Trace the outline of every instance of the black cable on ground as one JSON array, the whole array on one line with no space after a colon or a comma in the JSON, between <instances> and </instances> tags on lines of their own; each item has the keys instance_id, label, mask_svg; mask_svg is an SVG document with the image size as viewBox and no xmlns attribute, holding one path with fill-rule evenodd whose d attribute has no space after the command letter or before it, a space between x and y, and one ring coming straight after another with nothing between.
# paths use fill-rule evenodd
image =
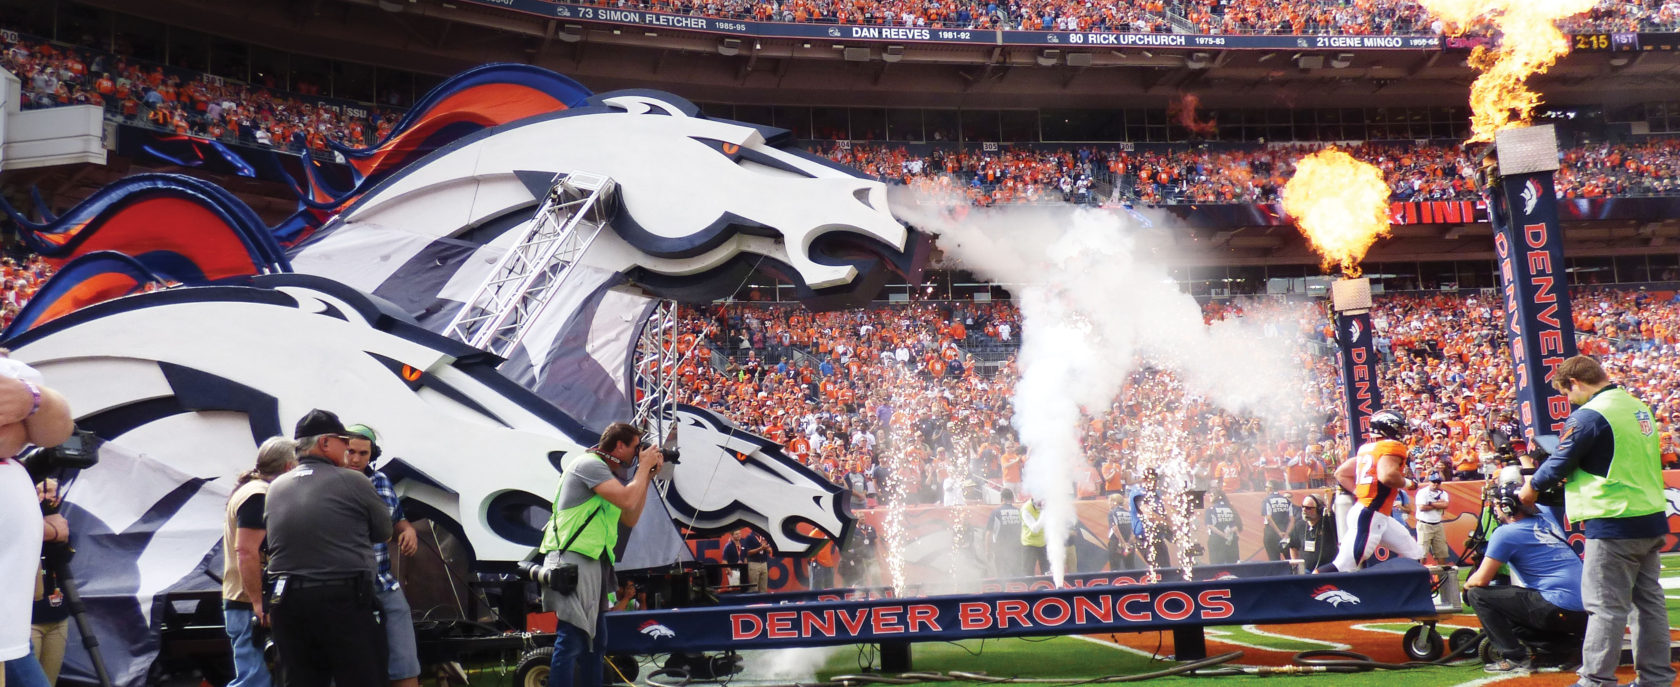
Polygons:
<instances>
[{"instance_id":1,"label":"black cable on ground","mask_svg":"<svg viewBox=\"0 0 1680 687\"><path fill-rule=\"evenodd\" d=\"M1458 648L1433 661L1410 661L1402 663L1391 663L1375 661L1368 656L1354 652L1338 650L1315 650L1296 653L1292 659L1292 667L1316 669L1312 672L1328 672L1351 673L1379 670L1403 670L1426 667L1444 666L1468 654L1474 654L1484 637L1484 633L1478 632L1474 638Z\"/></svg>"},{"instance_id":2,"label":"black cable on ground","mask_svg":"<svg viewBox=\"0 0 1680 687\"><path fill-rule=\"evenodd\" d=\"M1242 657L1244 652L1236 651L1178 664L1159 670L1127 675L1112 675L1086 679L1002 677L962 671L938 672L912 672L889 675L881 674L855 674L837 675L823 682L758 684L753 687L857 687L861 685L907 685L959 681L987 684L1022 684L1062 687L1138 682L1172 676L1202 677L1244 675L1268 676L1319 673L1353 673L1387 670L1391 671L1444 666L1476 651L1484 636L1479 632L1473 640L1433 661L1381 662L1359 653L1340 650L1317 650L1300 652L1292 656L1292 665L1275 667L1216 667ZM653 687L682 687L699 681L689 679L684 671L670 670L651 673L644 682ZM678 682L663 682L654 678L662 676L676 677Z\"/></svg>"}]
</instances>

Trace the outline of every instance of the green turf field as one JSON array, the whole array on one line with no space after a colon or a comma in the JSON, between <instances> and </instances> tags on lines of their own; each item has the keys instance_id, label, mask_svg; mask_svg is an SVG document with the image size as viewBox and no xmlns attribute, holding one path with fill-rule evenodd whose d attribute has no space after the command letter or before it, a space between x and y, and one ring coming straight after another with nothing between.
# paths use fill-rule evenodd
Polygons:
<instances>
[{"instance_id":1,"label":"green turf field","mask_svg":"<svg viewBox=\"0 0 1680 687\"><path fill-rule=\"evenodd\" d=\"M995 676L1039 678L1066 678L1069 682L1107 675L1124 675L1148 672L1171 666L1171 662L1140 655L1097 642L1069 637L1056 637L1043 640L1010 639L915 645L913 660L917 671L956 672L981 672ZM1259 677L1250 675L1185 678L1181 677L1160 678L1150 683L1205 684L1262 683L1267 686L1311 685L1317 687L1369 686L1375 677L1370 674ZM1480 665L1464 665L1410 671L1387 674L1385 682L1402 682L1409 687L1444 687L1482 678ZM845 653L834 655L817 676L820 680L858 671L856 651L849 648ZM953 686L979 684L966 682L941 682L936 684Z\"/></svg>"}]
</instances>

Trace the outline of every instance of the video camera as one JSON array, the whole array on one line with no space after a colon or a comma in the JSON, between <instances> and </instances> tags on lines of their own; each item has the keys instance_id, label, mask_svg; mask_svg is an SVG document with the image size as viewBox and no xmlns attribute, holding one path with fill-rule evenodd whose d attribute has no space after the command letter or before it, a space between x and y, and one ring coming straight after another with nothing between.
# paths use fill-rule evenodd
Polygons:
<instances>
[{"instance_id":1,"label":"video camera","mask_svg":"<svg viewBox=\"0 0 1680 687\"><path fill-rule=\"evenodd\" d=\"M98 462L99 446L104 442L92 432L78 428L72 432L71 436L58 446L36 448L20 458L20 462L24 465L33 482L38 483L54 473L66 470L80 470L94 467Z\"/></svg>"}]
</instances>

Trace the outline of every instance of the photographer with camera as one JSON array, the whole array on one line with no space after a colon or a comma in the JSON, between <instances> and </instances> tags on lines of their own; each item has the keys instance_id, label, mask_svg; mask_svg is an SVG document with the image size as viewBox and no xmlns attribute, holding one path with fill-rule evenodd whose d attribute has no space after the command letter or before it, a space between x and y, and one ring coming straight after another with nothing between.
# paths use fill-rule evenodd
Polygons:
<instances>
[{"instance_id":1,"label":"photographer with camera","mask_svg":"<svg viewBox=\"0 0 1680 687\"><path fill-rule=\"evenodd\" d=\"M615 553L620 526L633 527L641 517L653 476L666 461L660 448L643 441L639 429L627 423L614 423L605 429L596 447L567 457L539 552L545 555L543 568L537 576L543 587L543 609L557 613L556 639L549 678L550 687L589 686L603 684L605 628L603 612L610 607Z\"/></svg>"},{"instance_id":2,"label":"photographer with camera","mask_svg":"<svg viewBox=\"0 0 1680 687\"><path fill-rule=\"evenodd\" d=\"M14 687L46 687L50 684L31 652L31 611L44 541L60 541L68 537L68 525L61 515L43 515L33 479L16 457L27 445L56 446L69 439L74 428L69 408L63 397L45 386L40 373L27 365L0 356L0 457L0 493L0 662L4 662L3 682Z\"/></svg>"},{"instance_id":3,"label":"photographer with camera","mask_svg":"<svg viewBox=\"0 0 1680 687\"><path fill-rule=\"evenodd\" d=\"M262 584L264 569L263 548L267 526L264 521L266 497L271 482L297 465L294 441L278 436L267 439L259 449L254 468L240 475L226 507L224 525L222 594L224 613L224 630L232 647L235 675L228 687L269 687L273 680L264 658L263 645L267 643L257 637L268 624L267 611L263 603Z\"/></svg>"},{"instance_id":4,"label":"photographer with camera","mask_svg":"<svg viewBox=\"0 0 1680 687\"><path fill-rule=\"evenodd\" d=\"M1520 503L1519 483L1493 485L1489 496L1500 525L1489 538L1485 556L1464 585L1466 598L1494 645L1493 661L1484 666L1485 672L1511 674L1529 670L1539 661L1559 665L1575 662L1588 619L1581 599L1582 563L1563 536L1550 521L1540 517L1533 507ZM1517 584L1496 585L1492 583L1507 563ZM1523 645L1525 638L1533 651ZM1533 655L1544 648L1544 655Z\"/></svg>"}]
</instances>

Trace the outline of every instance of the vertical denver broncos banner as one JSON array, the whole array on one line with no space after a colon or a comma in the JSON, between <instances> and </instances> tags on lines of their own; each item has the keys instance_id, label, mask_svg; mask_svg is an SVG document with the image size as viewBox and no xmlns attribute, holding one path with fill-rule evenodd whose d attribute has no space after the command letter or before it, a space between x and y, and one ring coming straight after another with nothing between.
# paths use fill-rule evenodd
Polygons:
<instances>
[{"instance_id":1,"label":"vertical denver broncos banner","mask_svg":"<svg viewBox=\"0 0 1680 687\"><path fill-rule=\"evenodd\" d=\"M1345 416L1350 435L1349 458L1354 454L1369 432L1370 416L1383 406L1376 374L1377 353L1374 347L1370 315L1368 311L1354 313L1337 313L1335 319L1345 402Z\"/></svg>"},{"instance_id":2,"label":"vertical denver broncos banner","mask_svg":"<svg viewBox=\"0 0 1680 687\"><path fill-rule=\"evenodd\" d=\"M1516 379L1519 419L1525 436L1560 434L1571 409L1566 397L1549 385L1558 364L1577 353L1552 172L1505 175L1498 186L1487 189L1500 277L1506 327Z\"/></svg>"}]
</instances>

